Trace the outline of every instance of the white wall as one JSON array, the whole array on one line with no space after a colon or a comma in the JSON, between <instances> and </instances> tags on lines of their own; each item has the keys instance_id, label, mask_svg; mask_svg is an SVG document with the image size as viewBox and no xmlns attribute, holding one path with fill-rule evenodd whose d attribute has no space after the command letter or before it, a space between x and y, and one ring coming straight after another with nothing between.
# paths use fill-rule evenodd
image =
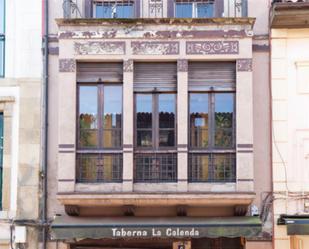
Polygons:
<instances>
[{"instance_id":1,"label":"white wall","mask_svg":"<svg viewBox=\"0 0 309 249\"><path fill-rule=\"evenodd\" d=\"M21 0L6 0L6 33L5 56L5 78L37 78L42 76L42 53L41 51L42 43L41 35L42 31L42 26L41 22L42 18L42 0L29 0L25 1Z\"/></svg>"}]
</instances>

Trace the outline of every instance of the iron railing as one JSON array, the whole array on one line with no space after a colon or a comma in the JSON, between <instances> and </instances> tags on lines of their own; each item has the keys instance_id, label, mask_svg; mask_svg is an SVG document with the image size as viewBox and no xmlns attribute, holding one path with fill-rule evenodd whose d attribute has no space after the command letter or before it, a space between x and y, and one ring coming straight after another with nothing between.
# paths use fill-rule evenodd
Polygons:
<instances>
[{"instance_id":1,"label":"iron railing","mask_svg":"<svg viewBox=\"0 0 309 249\"><path fill-rule=\"evenodd\" d=\"M63 10L63 17L66 18L150 18L183 17L185 16L178 16L181 10L186 12L185 17L194 18L221 17L247 17L247 0L137 0L63 0L62 6Z\"/></svg>"},{"instance_id":2,"label":"iron railing","mask_svg":"<svg viewBox=\"0 0 309 249\"><path fill-rule=\"evenodd\" d=\"M80 183L92 183L113 182L122 182L122 172L123 158L121 153L117 154L89 153L77 153L76 163L77 167L76 181Z\"/></svg>"},{"instance_id":3,"label":"iron railing","mask_svg":"<svg viewBox=\"0 0 309 249\"><path fill-rule=\"evenodd\" d=\"M235 153L210 154L198 153L190 153L189 155L188 172L189 182L235 182L236 178L236 157Z\"/></svg>"},{"instance_id":4,"label":"iron railing","mask_svg":"<svg viewBox=\"0 0 309 249\"><path fill-rule=\"evenodd\" d=\"M134 157L134 182L177 182L177 153L137 153Z\"/></svg>"}]
</instances>

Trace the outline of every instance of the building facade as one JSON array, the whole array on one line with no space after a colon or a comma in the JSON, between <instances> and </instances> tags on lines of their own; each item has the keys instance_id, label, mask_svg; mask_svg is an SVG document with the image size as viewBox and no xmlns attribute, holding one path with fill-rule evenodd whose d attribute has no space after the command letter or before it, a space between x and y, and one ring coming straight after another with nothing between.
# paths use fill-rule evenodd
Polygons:
<instances>
[{"instance_id":1,"label":"building facade","mask_svg":"<svg viewBox=\"0 0 309 249\"><path fill-rule=\"evenodd\" d=\"M30 248L37 248L39 215L39 190L41 139L41 78L42 74L41 33L41 0L28 1L0 0L0 103L0 248L8 248L26 245Z\"/></svg>"},{"instance_id":2,"label":"building facade","mask_svg":"<svg viewBox=\"0 0 309 249\"><path fill-rule=\"evenodd\" d=\"M52 221L48 248L97 248L101 247L150 248L272 248L271 169L271 156L270 124L269 59L268 15L270 1L171 1L160 0L122 1L85 1L49 1L49 98L48 165L48 215Z\"/></svg>"},{"instance_id":3,"label":"building facade","mask_svg":"<svg viewBox=\"0 0 309 249\"><path fill-rule=\"evenodd\" d=\"M309 247L309 234L308 230L309 224L308 219L309 215L308 202L308 185L309 177L308 173L309 157L309 114L307 108L309 101L308 89L309 85L309 55L308 51L309 45L309 29L307 21L309 17L309 1L290 2L286 1L278 1L272 5L271 14L271 62L272 72L271 76L272 88L272 94L273 158L272 162L273 172L274 212L274 219L275 227L274 234L275 248L280 248L303 249Z\"/></svg>"}]
</instances>

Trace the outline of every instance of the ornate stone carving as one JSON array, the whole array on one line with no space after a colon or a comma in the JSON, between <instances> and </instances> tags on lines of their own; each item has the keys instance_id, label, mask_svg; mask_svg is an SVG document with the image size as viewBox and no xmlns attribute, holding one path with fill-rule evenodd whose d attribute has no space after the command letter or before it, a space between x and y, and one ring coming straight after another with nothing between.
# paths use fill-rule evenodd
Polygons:
<instances>
[{"instance_id":1,"label":"ornate stone carving","mask_svg":"<svg viewBox=\"0 0 309 249\"><path fill-rule=\"evenodd\" d=\"M179 54L179 42L132 42L131 45L133 52L134 55L174 55Z\"/></svg>"},{"instance_id":2,"label":"ornate stone carving","mask_svg":"<svg viewBox=\"0 0 309 249\"><path fill-rule=\"evenodd\" d=\"M241 59L237 60L237 71L240 72L252 72L252 59Z\"/></svg>"},{"instance_id":3,"label":"ornate stone carving","mask_svg":"<svg viewBox=\"0 0 309 249\"><path fill-rule=\"evenodd\" d=\"M189 54L194 55L215 54L238 54L239 52L239 42L237 41L195 41L193 42L187 42L186 45L186 53Z\"/></svg>"},{"instance_id":4,"label":"ornate stone carving","mask_svg":"<svg viewBox=\"0 0 309 249\"><path fill-rule=\"evenodd\" d=\"M125 54L125 42L120 41L110 42L93 41L91 42L75 42L74 46L75 52L76 54L83 55L94 55L98 54L103 55L120 55Z\"/></svg>"},{"instance_id":5,"label":"ornate stone carving","mask_svg":"<svg viewBox=\"0 0 309 249\"><path fill-rule=\"evenodd\" d=\"M59 59L59 72L75 72L76 70L76 63L74 59Z\"/></svg>"},{"instance_id":6,"label":"ornate stone carving","mask_svg":"<svg viewBox=\"0 0 309 249\"><path fill-rule=\"evenodd\" d=\"M177 62L177 71L180 72L188 72L188 60L186 59L179 59Z\"/></svg>"},{"instance_id":7,"label":"ornate stone carving","mask_svg":"<svg viewBox=\"0 0 309 249\"><path fill-rule=\"evenodd\" d=\"M134 65L133 60L129 59L130 60L124 60L123 63L123 71L126 72L133 72L133 67Z\"/></svg>"}]
</instances>

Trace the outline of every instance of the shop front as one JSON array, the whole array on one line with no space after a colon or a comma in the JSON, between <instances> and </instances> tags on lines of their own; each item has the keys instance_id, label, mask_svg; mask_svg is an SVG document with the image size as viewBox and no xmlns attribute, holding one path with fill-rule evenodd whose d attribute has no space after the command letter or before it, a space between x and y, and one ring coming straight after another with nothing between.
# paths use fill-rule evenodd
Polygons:
<instances>
[{"instance_id":1,"label":"shop front","mask_svg":"<svg viewBox=\"0 0 309 249\"><path fill-rule=\"evenodd\" d=\"M123 217L101 218L75 217L60 217L55 219L51 227L52 235L52 239L70 242L71 248L152 248L195 249L204 249L208 248L215 249L245 249L246 239L258 236L261 231L261 223L259 217L218 217L214 218L194 217L166 217L162 218L142 217Z\"/></svg>"}]
</instances>

